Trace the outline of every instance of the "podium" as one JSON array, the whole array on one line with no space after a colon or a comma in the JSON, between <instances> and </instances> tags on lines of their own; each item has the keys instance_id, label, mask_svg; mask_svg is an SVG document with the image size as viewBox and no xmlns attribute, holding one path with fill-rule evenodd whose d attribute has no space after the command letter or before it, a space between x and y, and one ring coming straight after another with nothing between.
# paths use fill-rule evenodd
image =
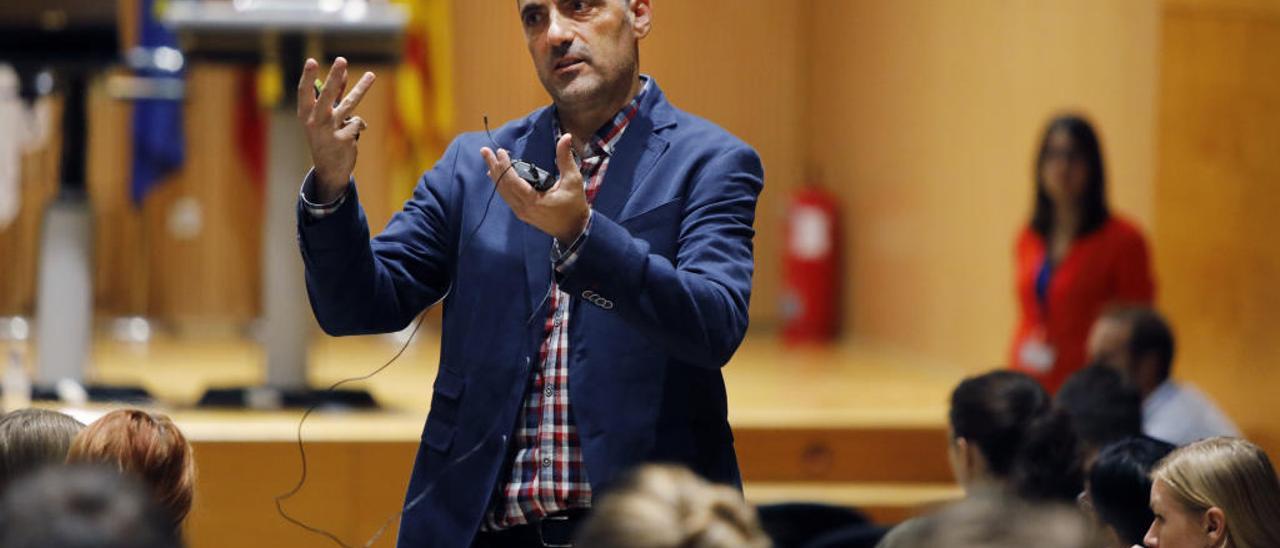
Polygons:
<instances>
[{"instance_id":1,"label":"podium","mask_svg":"<svg viewBox=\"0 0 1280 548\"><path fill-rule=\"evenodd\" d=\"M301 182L311 164L304 135L295 114L294 93L306 57L323 60L340 54L354 63L389 63L398 59L407 15L399 6L376 0L172 0L164 19L177 31L181 48L188 58L264 64L280 67L285 100L272 111L269 118L268 159L262 253L263 341L266 357L266 386L211 389L201 398L201 405L265 408L321 406L372 407L377 405L367 392L358 390L322 391L310 389L307 380L307 343L314 324L305 292L304 272L296 239L296 203Z\"/></svg>"}]
</instances>

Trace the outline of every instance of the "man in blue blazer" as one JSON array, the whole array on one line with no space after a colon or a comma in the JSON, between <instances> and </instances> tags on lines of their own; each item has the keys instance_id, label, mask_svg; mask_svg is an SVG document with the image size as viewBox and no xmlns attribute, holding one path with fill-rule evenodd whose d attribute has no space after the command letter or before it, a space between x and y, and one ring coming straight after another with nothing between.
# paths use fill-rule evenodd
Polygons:
<instances>
[{"instance_id":1,"label":"man in blue blazer","mask_svg":"<svg viewBox=\"0 0 1280 548\"><path fill-rule=\"evenodd\" d=\"M404 329L424 308L443 300L442 349L431 405L407 493L399 546L571 546L573 530L597 498L628 469L645 462L679 462L713 481L740 486L721 371L745 335L753 266L753 220L764 172L756 152L723 129L672 107L654 80L638 72L638 43L651 30L650 0L518 0L517 5L535 68L554 104L495 130L491 142L483 133L459 135L433 169L422 176L413 197L372 242L351 175L362 121L353 111L375 78L367 72L338 104L346 78L346 61L336 60L318 97L310 91L320 67L308 59L298 93L300 120L304 123L315 166L304 182L298 209L299 237L312 307L324 331L335 336ZM549 171L553 187L539 192L510 168L517 157Z\"/></svg>"}]
</instances>

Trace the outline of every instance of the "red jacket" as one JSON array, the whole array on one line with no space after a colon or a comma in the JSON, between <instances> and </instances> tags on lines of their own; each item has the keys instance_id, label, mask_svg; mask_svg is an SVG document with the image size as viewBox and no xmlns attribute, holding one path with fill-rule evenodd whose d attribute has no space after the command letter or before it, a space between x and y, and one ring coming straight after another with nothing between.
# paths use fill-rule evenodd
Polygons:
<instances>
[{"instance_id":1,"label":"red jacket","mask_svg":"<svg viewBox=\"0 0 1280 548\"><path fill-rule=\"evenodd\" d=\"M1140 231L1131 223L1113 216L1101 228L1073 242L1066 255L1056 267L1047 292L1046 307L1042 308L1036 293L1037 278L1043 266L1046 250L1045 241L1028 226L1022 232L1016 245L1015 274L1019 318L1010 350L1010 367L1030 374L1041 382L1050 393L1055 393L1069 376L1083 367L1086 359L1086 341L1093 323L1108 306L1115 304L1151 304L1155 291L1147 244Z\"/></svg>"}]
</instances>

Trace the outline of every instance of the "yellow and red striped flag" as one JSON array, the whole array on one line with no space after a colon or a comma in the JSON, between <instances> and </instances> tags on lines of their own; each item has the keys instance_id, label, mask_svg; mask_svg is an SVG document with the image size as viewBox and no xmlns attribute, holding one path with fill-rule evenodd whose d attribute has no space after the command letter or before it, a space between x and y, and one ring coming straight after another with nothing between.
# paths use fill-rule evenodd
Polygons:
<instances>
[{"instance_id":1,"label":"yellow and red striped flag","mask_svg":"<svg viewBox=\"0 0 1280 548\"><path fill-rule=\"evenodd\" d=\"M451 0L393 0L408 9L409 19L405 37L403 57L395 75L394 103L392 117L391 161L392 201L398 204L409 198L420 175L442 156L455 131L455 120L452 17Z\"/></svg>"}]
</instances>

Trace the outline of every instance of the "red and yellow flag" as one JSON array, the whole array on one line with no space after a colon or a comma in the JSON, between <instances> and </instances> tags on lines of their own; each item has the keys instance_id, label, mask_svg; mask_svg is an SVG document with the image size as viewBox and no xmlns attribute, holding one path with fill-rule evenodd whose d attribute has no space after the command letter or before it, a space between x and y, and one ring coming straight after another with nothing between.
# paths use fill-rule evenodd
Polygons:
<instances>
[{"instance_id":1,"label":"red and yellow flag","mask_svg":"<svg viewBox=\"0 0 1280 548\"><path fill-rule=\"evenodd\" d=\"M444 152L454 134L455 128L452 16L449 0L393 0L409 11L409 21L406 31L402 61L395 74L395 81L390 158L392 162L391 180L395 186L390 198L398 204L410 197L420 175L432 166Z\"/></svg>"}]
</instances>

